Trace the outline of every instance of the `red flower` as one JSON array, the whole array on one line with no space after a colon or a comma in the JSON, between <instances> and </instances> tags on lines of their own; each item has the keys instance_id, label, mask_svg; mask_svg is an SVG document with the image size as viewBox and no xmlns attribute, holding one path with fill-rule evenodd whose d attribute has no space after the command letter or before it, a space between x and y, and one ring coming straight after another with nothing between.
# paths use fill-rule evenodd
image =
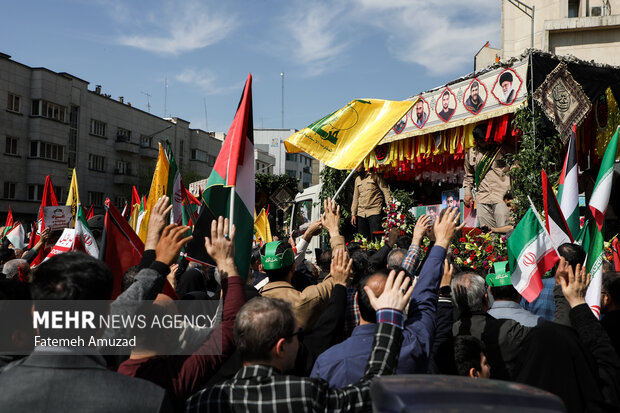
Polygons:
<instances>
[{"instance_id":1,"label":"red flower","mask_svg":"<svg viewBox=\"0 0 620 413\"><path fill-rule=\"evenodd\" d=\"M476 256L475 254L471 254L470 257L470 258L472 261L475 260Z\"/></svg>"},{"instance_id":2,"label":"red flower","mask_svg":"<svg viewBox=\"0 0 620 413\"><path fill-rule=\"evenodd\" d=\"M466 242L466 238L462 237L459 239L459 242L463 243Z\"/></svg>"},{"instance_id":3,"label":"red flower","mask_svg":"<svg viewBox=\"0 0 620 413\"><path fill-rule=\"evenodd\" d=\"M456 255L457 255L461 252L456 248L453 249L453 254Z\"/></svg>"},{"instance_id":4,"label":"red flower","mask_svg":"<svg viewBox=\"0 0 620 413\"><path fill-rule=\"evenodd\" d=\"M492 245L488 245L486 248L486 252L490 253L493 252L493 247Z\"/></svg>"}]
</instances>

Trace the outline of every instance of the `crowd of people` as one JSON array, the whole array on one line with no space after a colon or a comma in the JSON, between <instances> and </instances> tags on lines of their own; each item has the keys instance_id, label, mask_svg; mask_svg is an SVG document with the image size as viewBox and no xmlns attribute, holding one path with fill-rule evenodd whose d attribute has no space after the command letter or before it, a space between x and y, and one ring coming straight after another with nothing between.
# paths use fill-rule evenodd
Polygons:
<instances>
[{"instance_id":1,"label":"crowd of people","mask_svg":"<svg viewBox=\"0 0 620 413\"><path fill-rule=\"evenodd\" d=\"M154 301L167 311L176 304L161 293L167 281L175 288L179 300L221 300L221 322L216 328L219 333L206 336L191 355L165 354L164 343L156 337L141 337L127 357L101 357L96 348L36 347L29 355L19 351L28 347L28 332L3 326L2 341L16 350L0 357L0 412L72 411L131 412L153 411L228 412L371 411L370 383L374 377L395 374L444 374L503 380L531 385L558 395L568 412L620 412L620 278L614 272L605 273L601 303L604 317L599 322L584 300L590 276L582 266L586 252L577 244L565 244L558 250L562 258L552 271L552 282L544 285L554 311L545 306L524 309L504 264L488 275L454 265L451 260L450 242L461 234L463 224L459 225L458 208L445 208L432 223L428 216L420 216L411 235L392 231L384 247L372 254L354 242L347 244L340 232L340 208L332 199L324 201L322 218L308 227L300 242L274 241L255 248L252 255L244 258L251 262L250 274L239 274L235 262L235 230L223 216L213 222L204 246L217 267L204 266L178 258L183 247L192 239L187 226L169 225L169 198L161 197L151 213L145 250L140 266L125 273L122 293L109 303L112 314L131 301ZM30 270L29 257L45 246L48 233L41 234L41 244L23 253L3 243L0 259L6 279L0 281L0 300L43 300L111 300L113 280L110 271L103 262L80 252L60 253ZM309 240L324 230L329 234L330 248L322 252L315 263L305 260ZM373 213L359 209L357 215L371 222ZM423 257L421 246L426 236L432 244ZM489 219L497 219L498 211L489 207Z\"/></svg>"}]
</instances>

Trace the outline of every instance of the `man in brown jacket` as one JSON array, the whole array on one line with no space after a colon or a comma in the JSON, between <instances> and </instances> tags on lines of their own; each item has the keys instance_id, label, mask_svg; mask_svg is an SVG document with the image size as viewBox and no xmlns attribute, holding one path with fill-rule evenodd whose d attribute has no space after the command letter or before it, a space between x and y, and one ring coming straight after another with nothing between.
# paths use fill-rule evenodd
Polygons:
<instances>
[{"instance_id":1,"label":"man in brown jacket","mask_svg":"<svg viewBox=\"0 0 620 413\"><path fill-rule=\"evenodd\" d=\"M361 165L358 168L358 175L355 180L353 198L351 208L351 224L357 227L357 231L367 239L373 238L373 233L381 229L381 215L384 203L390 202L391 196L388 186L381 176L373 172L366 172Z\"/></svg>"},{"instance_id":2,"label":"man in brown jacket","mask_svg":"<svg viewBox=\"0 0 620 413\"><path fill-rule=\"evenodd\" d=\"M282 299L292 304L298 324L302 329L310 329L318 319L329 301L334 284L341 284L346 287L349 278L352 261L349 259L348 269L345 273L329 274L321 283L309 286L300 292L291 285L291 280L295 271L294 256L293 250L287 242L275 241L264 245L261 249L261 259L265 272L269 278L269 282L259 291L263 296ZM327 199L324 204L325 212L321 218L322 224L330 233L332 250L345 249L344 239L339 233L340 211L333 201Z\"/></svg>"}]
</instances>

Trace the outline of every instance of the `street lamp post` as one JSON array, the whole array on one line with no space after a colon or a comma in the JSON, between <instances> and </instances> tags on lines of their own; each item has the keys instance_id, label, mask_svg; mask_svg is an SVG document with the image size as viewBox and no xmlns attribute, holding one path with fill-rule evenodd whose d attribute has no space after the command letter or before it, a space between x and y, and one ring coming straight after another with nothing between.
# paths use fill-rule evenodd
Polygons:
<instances>
[{"instance_id":1,"label":"street lamp post","mask_svg":"<svg viewBox=\"0 0 620 413\"><path fill-rule=\"evenodd\" d=\"M285 73L283 72L280 73L281 77L281 115L282 121L281 126L283 130L284 128L284 79Z\"/></svg>"}]
</instances>

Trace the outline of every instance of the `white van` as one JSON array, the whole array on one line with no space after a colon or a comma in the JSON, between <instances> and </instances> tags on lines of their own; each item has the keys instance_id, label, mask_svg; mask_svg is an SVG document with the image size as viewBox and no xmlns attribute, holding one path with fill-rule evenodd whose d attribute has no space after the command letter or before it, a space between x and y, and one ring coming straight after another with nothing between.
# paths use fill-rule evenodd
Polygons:
<instances>
[{"instance_id":1,"label":"white van","mask_svg":"<svg viewBox=\"0 0 620 413\"><path fill-rule=\"evenodd\" d=\"M321 211L320 200L321 183L307 188L296 196L294 204L291 213L291 218L289 227L287 233L291 233L293 229L295 232L295 240L298 244L310 223L319 219ZM315 263L315 249L322 248L322 238L320 235L312 238L311 242L306 250L306 260Z\"/></svg>"}]
</instances>

